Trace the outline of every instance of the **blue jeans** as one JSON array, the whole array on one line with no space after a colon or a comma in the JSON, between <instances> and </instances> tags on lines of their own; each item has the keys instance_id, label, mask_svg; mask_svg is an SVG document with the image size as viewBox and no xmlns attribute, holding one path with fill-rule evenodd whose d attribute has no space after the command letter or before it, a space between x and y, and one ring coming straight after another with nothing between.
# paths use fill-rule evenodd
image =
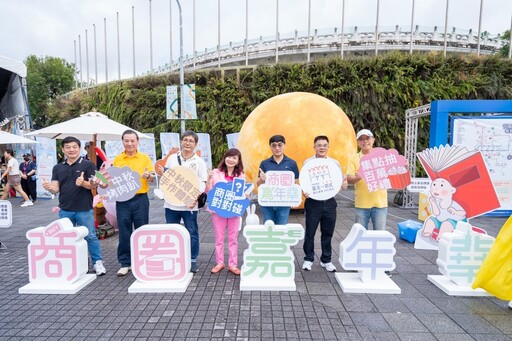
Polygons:
<instances>
[{"instance_id":1,"label":"blue jeans","mask_svg":"<svg viewBox=\"0 0 512 341\"><path fill-rule=\"evenodd\" d=\"M198 211L178 211L167 208L165 210L165 215L166 223L171 224L180 224L181 219L183 219L184 224L190 235L191 243L191 258L192 262L196 261L199 253L199 243L198 226L197 219Z\"/></svg>"},{"instance_id":2,"label":"blue jeans","mask_svg":"<svg viewBox=\"0 0 512 341\"><path fill-rule=\"evenodd\" d=\"M275 225L285 225L288 223L288 219L290 211L290 207L277 207L261 206L261 210L263 217L263 225L267 220L271 220L273 221Z\"/></svg>"},{"instance_id":3,"label":"blue jeans","mask_svg":"<svg viewBox=\"0 0 512 341\"><path fill-rule=\"evenodd\" d=\"M121 265L121 267L126 267L131 266L131 259L130 238L133 230L138 228L141 226L149 223L149 200L147 194L137 194L132 199L122 202L116 202L116 210L119 233L119 241L117 253L118 255L118 261Z\"/></svg>"},{"instance_id":4,"label":"blue jeans","mask_svg":"<svg viewBox=\"0 0 512 341\"><path fill-rule=\"evenodd\" d=\"M355 208L355 221L360 224L366 229L368 229L368 224L371 218L372 225L374 230L385 230L386 225L387 211L387 207L382 208L378 208L372 207L374 208Z\"/></svg>"},{"instance_id":5,"label":"blue jeans","mask_svg":"<svg viewBox=\"0 0 512 341\"><path fill-rule=\"evenodd\" d=\"M85 226L89 231L88 235L84 238L86 241L88 246L88 250L92 260L93 265L97 260L102 260L100 245L100 243L97 238L95 226L94 221L94 214L92 209L87 211L66 211L61 209L59 212L59 218L66 218L70 219L74 226Z\"/></svg>"}]
</instances>

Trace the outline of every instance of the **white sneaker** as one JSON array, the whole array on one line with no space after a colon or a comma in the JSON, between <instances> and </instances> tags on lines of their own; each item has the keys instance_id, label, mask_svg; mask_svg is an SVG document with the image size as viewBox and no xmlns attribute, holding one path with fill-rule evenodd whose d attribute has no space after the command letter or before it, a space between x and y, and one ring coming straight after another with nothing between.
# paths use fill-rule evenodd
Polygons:
<instances>
[{"instance_id":1,"label":"white sneaker","mask_svg":"<svg viewBox=\"0 0 512 341\"><path fill-rule=\"evenodd\" d=\"M303 266L302 264L302 269L304 270L311 271L313 263L314 262L308 261L304 261Z\"/></svg>"},{"instance_id":2,"label":"white sneaker","mask_svg":"<svg viewBox=\"0 0 512 341\"><path fill-rule=\"evenodd\" d=\"M511 309L512 307L512 301L510 301L508 305Z\"/></svg>"},{"instance_id":3,"label":"white sneaker","mask_svg":"<svg viewBox=\"0 0 512 341\"><path fill-rule=\"evenodd\" d=\"M33 205L32 201L28 200L29 201L25 201L22 205L21 203L21 207L24 207L33 206Z\"/></svg>"},{"instance_id":4,"label":"white sneaker","mask_svg":"<svg viewBox=\"0 0 512 341\"><path fill-rule=\"evenodd\" d=\"M118 270L117 275L118 276L125 276L131 271L131 267L129 266L127 267L122 267Z\"/></svg>"},{"instance_id":5,"label":"white sneaker","mask_svg":"<svg viewBox=\"0 0 512 341\"><path fill-rule=\"evenodd\" d=\"M328 272L336 272L336 268L333 264L332 262L326 263L322 263L321 261L320 265L325 268Z\"/></svg>"},{"instance_id":6,"label":"white sneaker","mask_svg":"<svg viewBox=\"0 0 512 341\"><path fill-rule=\"evenodd\" d=\"M101 276L106 274L106 270L103 264L102 260L97 260L93 266L94 271L95 271L97 276Z\"/></svg>"}]
</instances>

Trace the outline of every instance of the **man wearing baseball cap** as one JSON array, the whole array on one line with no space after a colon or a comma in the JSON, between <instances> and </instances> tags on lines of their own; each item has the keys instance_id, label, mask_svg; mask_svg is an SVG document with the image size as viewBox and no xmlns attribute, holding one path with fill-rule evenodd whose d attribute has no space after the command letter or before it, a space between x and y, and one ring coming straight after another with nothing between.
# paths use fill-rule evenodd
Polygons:
<instances>
[{"instance_id":1,"label":"man wearing baseball cap","mask_svg":"<svg viewBox=\"0 0 512 341\"><path fill-rule=\"evenodd\" d=\"M356 134L357 142L360 151L348 160L347 175L348 183L354 184L355 190L355 221L367 229L370 219L374 230L385 230L386 224L388 199L387 198L387 190L383 189L378 189L375 191L370 192L365 181L357 173L360 166L360 161L363 156L372 152L375 139L373 133L367 129L362 129Z\"/></svg>"}]
</instances>

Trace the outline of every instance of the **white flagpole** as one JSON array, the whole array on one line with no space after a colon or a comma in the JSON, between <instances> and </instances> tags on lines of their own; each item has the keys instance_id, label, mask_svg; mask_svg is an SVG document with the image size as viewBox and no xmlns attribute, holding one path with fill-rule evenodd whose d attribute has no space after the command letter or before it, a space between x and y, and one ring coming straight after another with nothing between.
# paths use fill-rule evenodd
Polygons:
<instances>
[{"instance_id":1,"label":"white flagpole","mask_svg":"<svg viewBox=\"0 0 512 341\"><path fill-rule=\"evenodd\" d=\"M248 0L246 0L246 24L245 41L245 65L248 66Z\"/></svg>"},{"instance_id":2,"label":"white flagpole","mask_svg":"<svg viewBox=\"0 0 512 341\"><path fill-rule=\"evenodd\" d=\"M278 55L279 37L279 0L276 0L276 30L275 37L276 41L275 52L275 62L277 65L278 61Z\"/></svg>"},{"instance_id":3,"label":"white flagpole","mask_svg":"<svg viewBox=\"0 0 512 341\"><path fill-rule=\"evenodd\" d=\"M218 68L220 68L220 58L221 60L220 53L220 43L221 39L220 24L220 0L218 0L218 43L217 47L218 57Z\"/></svg>"},{"instance_id":4,"label":"white flagpole","mask_svg":"<svg viewBox=\"0 0 512 341\"><path fill-rule=\"evenodd\" d=\"M149 0L149 33L150 51L150 74L152 74L154 73L153 66L153 54L152 35L152 17L151 0Z\"/></svg>"},{"instance_id":5,"label":"white flagpole","mask_svg":"<svg viewBox=\"0 0 512 341\"><path fill-rule=\"evenodd\" d=\"M479 19L478 30L477 49L477 56L481 55L480 54L481 36L482 15L483 11L483 0L481 0L480 3Z\"/></svg>"},{"instance_id":6,"label":"white flagpole","mask_svg":"<svg viewBox=\"0 0 512 341\"><path fill-rule=\"evenodd\" d=\"M378 46L379 24L380 0L377 0L376 20L375 35L375 56L379 55L378 54Z\"/></svg>"},{"instance_id":7,"label":"white flagpole","mask_svg":"<svg viewBox=\"0 0 512 341\"><path fill-rule=\"evenodd\" d=\"M121 78L121 72L120 55L120 45L119 28L119 12L116 12L117 20L117 40L118 58L118 80L122 79Z\"/></svg>"},{"instance_id":8,"label":"white flagpole","mask_svg":"<svg viewBox=\"0 0 512 341\"><path fill-rule=\"evenodd\" d=\"M76 40L74 40L74 60L75 76L74 74L75 82L75 88L78 88L78 79L76 74L77 72L77 51Z\"/></svg>"},{"instance_id":9,"label":"white flagpole","mask_svg":"<svg viewBox=\"0 0 512 341\"><path fill-rule=\"evenodd\" d=\"M341 59L345 58L344 57L344 31L345 13L345 0L342 0L342 13L341 32L341 38L340 42L341 46Z\"/></svg>"},{"instance_id":10,"label":"white flagpole","mask_svg":"<svg viewBox=\"0 0 512 341\"><path fill-rule=\"evenodd\" d=\"M82 65L82 61L81 44L81 37L82 36L78 35L79 47L79 56L80 74L80 88L84 87L83 86Z\"/></svg>"},{"instance_id":11,"label":"white flagpole","mask_svg":"<svg viewBox=\"0 0 512 341\"><path fill-rule=\"evenodd\" d=\"M311 0L309 0L308 9L308 33L307 56L307 61L309 64L310 60L310 49L311 31Z\"/></svg>"},{"instance_id":12,"label":"white flagpole","mask_svg":"<svg viewBox=\"0 0 512 341\"><path fill-rule=\"evenodd\" d=\"M411 55L413 51L414 33L414 20L415 4L415 0L412 0L412 5L411 22L411 30L410 47L410 53Z\"/></svg>"},{"instance_id":13,"label":"white flagpole","mask_svg":"<svg viewBox=\"0 0 512 341\"><path fill-rule=\"evenodd\" d=\"M444 41L444 49L443 53L444 57L446 57L447 49L447 39L448 21L449 4L449 0L446 0L446 5L445 18L445 22Z\"/></svg>"},{"instance_id":14,"label":"white flagpole","mask_svg":"<svg viewBox=\"0 0 512 341\"><path fill-rule=\"evenodd\" d=\"M195 71L196 67L196 5L195 7L196 2L197 1L193 0L193 68Z\"/></svg>"},{"instance_id":15,"label":"white flagpole","mask_svg":"<svg viewBox=\"0 0 512 341\"><path fill-rule=\"evenodd\" d=\"M90 80L89 73L89 62L88 45L88 31L86 28L85 33L85 37L86 61L86 74L87 78L86 79L87 87L89 87L89 78Z\"/></svg>"},{"instance_id":16,"label":"white flagpole","mask_svg":"<svg viewBox=\"0 0 512 341\"><path fill-rule=\"evenodd\" d=\"M108 67L107 50L107 41L106 18L104 18L104 35L105 53L105 71L106 83L108 83Z\"/></svg>"},{"instance_id":17,"label":"white flagpole","mask_svg":"<svg viewBox=\"0 0 512 341\"><path fill-rule=\"evenodd\" d=\"M133 67L133 76L135 79L136 75L136 62L135 43L135 30L134 11L134 6L132 6L132 49Z\"/></svg>"},{"instance_id":18,"label":"white flagpole","mask_svg":"<svg viewBox=\"0 0 512 341\"><path fill-rule=\"evenodd\" d=\"M96 32L96 28L95 24L93 24L94 40L94 56L95 74L95 85L99 84L98 83L98 78L97 59L97 47Z\"/></svg>"}]
</instances>

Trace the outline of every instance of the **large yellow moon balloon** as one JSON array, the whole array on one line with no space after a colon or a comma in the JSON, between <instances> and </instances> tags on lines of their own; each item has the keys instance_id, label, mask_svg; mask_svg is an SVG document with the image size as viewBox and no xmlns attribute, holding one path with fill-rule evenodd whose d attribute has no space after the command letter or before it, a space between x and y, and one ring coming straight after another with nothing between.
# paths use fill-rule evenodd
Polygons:
<instances>
[{"instance_id":1,"label":"large yellow moon balloon","mask_svg":"<svg viewBox=\"0 0 512 341\"><path fill-rule=\"evenodd\" d=\"M326 135L330 140L328 155L340 162L344 175L346 171L348 160L357 150L357 146L354 128L346 114L333 102L321 96L315 94L302 92L293 92L272 97L259 105L246 119L241 129L237 146L241 151L243 158L244 168L248 181L253 182L257 179L260 162L272 155L269 144L269 137L279 134L284 136L286 140L285 154L296 161L300 170L304 161L314 155L313 142L314 138L319 135Z\"/></svg>"}]
</instances>

